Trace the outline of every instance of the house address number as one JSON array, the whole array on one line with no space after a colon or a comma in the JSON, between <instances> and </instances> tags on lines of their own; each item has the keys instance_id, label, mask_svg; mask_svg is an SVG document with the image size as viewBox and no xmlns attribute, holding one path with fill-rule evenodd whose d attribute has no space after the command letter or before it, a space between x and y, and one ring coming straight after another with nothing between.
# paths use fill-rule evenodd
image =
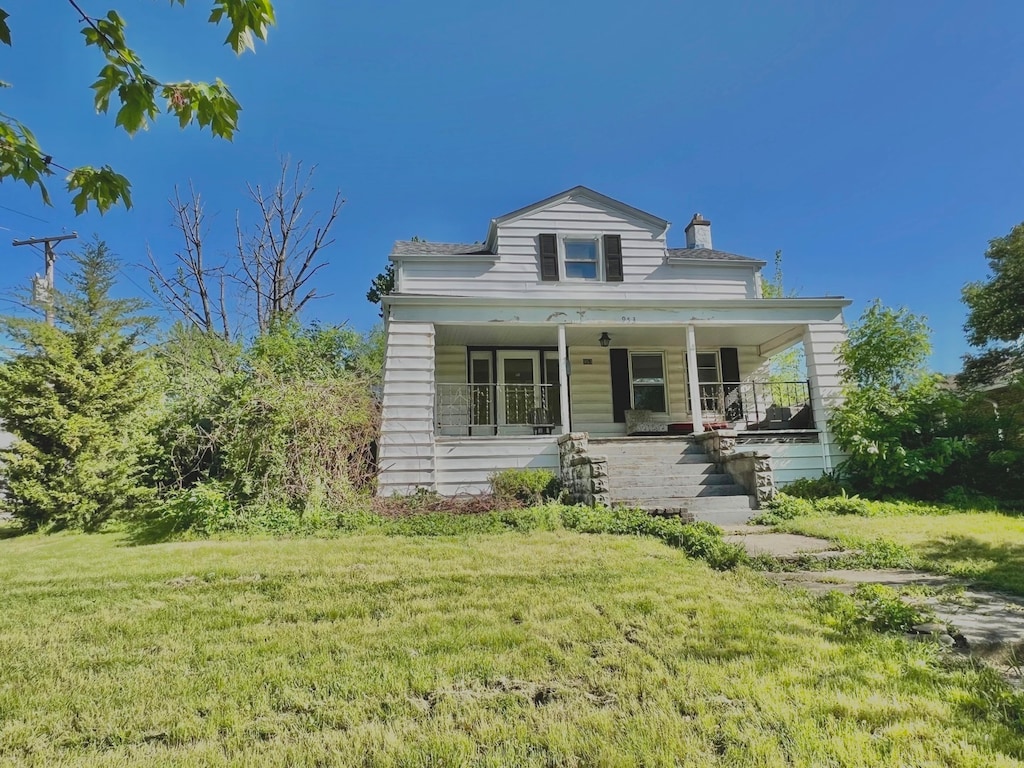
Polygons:
<instances>
[{"instance_id":1,"label":"house address number","mask_svg":"<svg viewBox=\"0 0 1024 768\"><path fill-rule=\"evenodd\" d=\"M636 323L636 316L621 316L621 322L626 323Z\"/></svg>"}]
</instances>

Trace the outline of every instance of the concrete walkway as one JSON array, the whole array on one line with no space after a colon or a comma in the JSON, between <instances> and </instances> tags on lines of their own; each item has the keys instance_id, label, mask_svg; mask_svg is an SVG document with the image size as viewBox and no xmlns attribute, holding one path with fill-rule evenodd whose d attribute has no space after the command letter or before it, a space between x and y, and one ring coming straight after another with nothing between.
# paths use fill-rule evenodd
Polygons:
<instances>
[{"instance_id":1,"label":"concrete walkway","mask_svg":"<svg viewBox=\"0 0 1024 768\"><path fill-rule=\"evenodd\" d=\"M801 587L817 594L835 590L850 594L861 584L881 584L897 589L909 587L927 587L929 595L912 601L933 611L939 623L952 626L970 651L1010 671L1009 677L1021 680L1020 662L1024 660L1024 598L971 588L966 582L945 576L910 570L878 569L866 570L832 569L808 571L770 572L765 576L786 586ZM724 527L725 540L742 545L750 556L768 555L783 561L801 560L809 556L820 558L836 557L848 554L837 549L834 543L824 539L793 534L777 533L768 527L744 525Z\"/></svg>"}]
</instances>

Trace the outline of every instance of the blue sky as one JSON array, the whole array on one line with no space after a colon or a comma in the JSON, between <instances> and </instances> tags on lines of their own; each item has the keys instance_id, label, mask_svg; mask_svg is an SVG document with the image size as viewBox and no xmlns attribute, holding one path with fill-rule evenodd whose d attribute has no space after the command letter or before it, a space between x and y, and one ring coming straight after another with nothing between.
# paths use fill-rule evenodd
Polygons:
<instances>
[{"instance_id":1,"label":"blue sky","mask_svg":"<svg viewBox=\"0 0 1024 768\"><path fill-rule=\"evenodd\" d=\"M113 127L113 115L95 115L89 86L102 63L81 43L75 11L61 2L4 0L16 46L0 51L0 77L15 86L0 92L0 110L29 123L46 150L62 165L110 163L134 181L134 209L76 218L58 179L51 186L55 207L42 206L36 193L7 182L0 186L0 290L25 284L41 261L31 249L9 247L10 238L74 230L101 235L125 260L126 291L146 284L140 269L148 245L163 260L178 247L167 201L174 187L192 181L208 202L211 250L230 249L235 208L244 206L246 182L274 183L281 153L318 166L317 185L322 207L339 188L346 200L321 286L334 295L313 305L305 317L369 328L378 314L363 298L372 277L384 268L392 241L417 235L429 240L470 242L484 238L489 219L580 183L674 222L669 245L681 245L684 226L696 210L713 220L715 247L768 259L782 249L787 285L805 295L844 295L853 300L849 321L873 298L926 315L934 331L934 368L955 371L964 350L960 287L984 276L986 243L1024 219L1024 62L1019 41L1024 4L929 2L543 2L278 2L279 25L256 53L237 57L220 44L225 32L204 23L209 6L193 0L185 11L156 0L120 3L132 41L152 73L164 80L225 78L244 106L240 132L232 144L166 119L132 139ZM109 5L83 0L87 11L100 16Z\"/></svg>"}]
</instances>

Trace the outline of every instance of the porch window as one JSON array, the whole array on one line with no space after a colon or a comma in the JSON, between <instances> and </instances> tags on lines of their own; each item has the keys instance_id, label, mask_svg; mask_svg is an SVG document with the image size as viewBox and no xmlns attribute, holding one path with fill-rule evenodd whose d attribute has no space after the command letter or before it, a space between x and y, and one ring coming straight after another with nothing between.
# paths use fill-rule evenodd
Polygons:
<instances>
[{"instance_id":1,"label":"porch window","mask_svg":"<svg viewBox=\"0 0 1024 768\"><path fill-rule=\"evenodd\" d=\"M667 413L667 398L666 393L664 356L661 352L654 353L630 353L630 367L632 394L632 404L634 409L643 409L658 413Z\"/></svg>"}]
</instances>

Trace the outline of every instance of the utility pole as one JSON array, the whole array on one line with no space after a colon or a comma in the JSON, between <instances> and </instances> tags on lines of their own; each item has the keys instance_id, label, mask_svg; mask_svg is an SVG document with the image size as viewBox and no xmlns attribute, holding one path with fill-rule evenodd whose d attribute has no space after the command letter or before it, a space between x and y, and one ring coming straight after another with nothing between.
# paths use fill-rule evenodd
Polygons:
<instances>
[{"instance_id":1,"label":"utility pole","mask_svg":"<svg viewBox=\"0 0 1024 768\"><path fill-rule=\"evenodd\" d=\"M33 238L25 240L13 240L13 246L35 245L41 243L45 245L45 275L44 279L46 295L43 299L46 309L46 322L52 327L55 323L55 319L52 300L55 284L54 268L56 255L53 249L53 243L78 238L77 231L70 234L56 236ZM34 280L33 289L37 284Z\"/></svg>"}]
</instances>

